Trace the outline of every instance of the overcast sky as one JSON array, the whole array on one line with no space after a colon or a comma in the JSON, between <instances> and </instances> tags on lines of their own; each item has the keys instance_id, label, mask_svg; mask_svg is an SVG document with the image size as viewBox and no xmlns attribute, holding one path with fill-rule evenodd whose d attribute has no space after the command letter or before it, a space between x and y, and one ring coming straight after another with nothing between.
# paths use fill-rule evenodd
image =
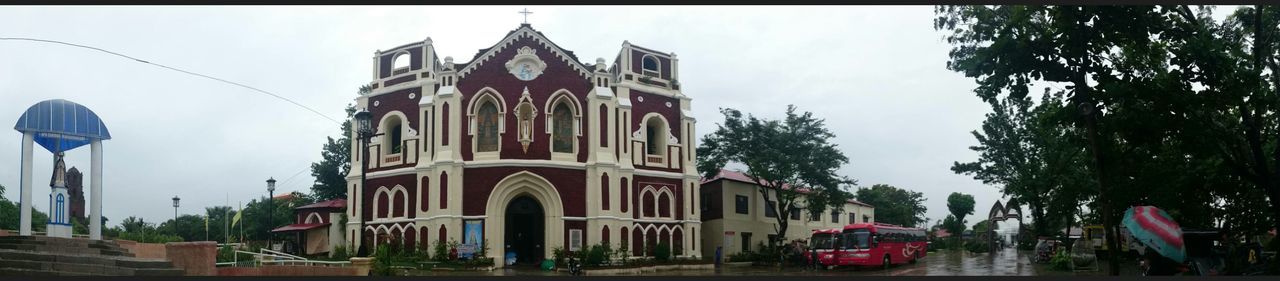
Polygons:
<instances>
[{"instance_id":1,"label":"overcast sky","mask_svg":"<svg viewBox=\"0 0 1280 281\"><path fill-rule=\"evenodd\" d=\"M946 216L946 196L952 192L974 194L979 215L1000 198L997 189L951 171L952 162L977 159L968 147L977 143L968 132L977 129L989 108L972 94L975 82L945 68L949 47L932 27L933 6L891 7L577 7L530 6L532 26L588 64L601 56L611 62L625 39L639 46L679 54L682 91L691 98L699 136L710 132L724 119L717 109L727 107L770 118L783 117L787 103L826 119L849 163L840 171L865 186L882 183L925 193L930 222ZM31 105L47 99L67 99L91 108L104 120L114 138L104 142L104 213L114 226L127 216L140 216L149 221L163 221L173 216L170 197L181 196L181 214L202 214L207 206L243 203L266 194L265 179L279 179L276 193L308 190L313 181L308 166L319 159L324 137L339 135L339 125L296 106L261 93L85 49L32 42L0 41L0 125L7 129ZM490 47L521 23L520 6L452 7L6 7L0 10L0 37L34 37L94 46L151 61L250 85L285 96L339 120L359 85L370 82L373 52L432 37L439 55L467 62L481 48ZM6 198L17 201L21 134L8 129L0 140L0 181ZM52 154L36 146L33 199L47 196ZM88 146L68 152L67 164L87 171L90 153ZM33 200L37 209L47 211L45 200Z\"/></svg>"}]
</instances>

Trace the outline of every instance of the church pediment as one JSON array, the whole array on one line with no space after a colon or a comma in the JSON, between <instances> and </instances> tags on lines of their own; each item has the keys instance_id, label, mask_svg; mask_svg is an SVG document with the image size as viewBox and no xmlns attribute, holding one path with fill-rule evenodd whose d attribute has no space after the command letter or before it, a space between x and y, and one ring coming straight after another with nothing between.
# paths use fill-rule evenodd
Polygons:
<instances>
[{"instance_id":1,"label":"church pediment","mask_svg":"<svg viewBox=\"0 0 1280 281\"><path fill-rule=\"evenodd\" d=\"M485 64L495 62L505 64L513 61L512 57L495 58L505 50L512 48L536 50L524 44L517 46L519 39L530 38L542 49L549 50L556 60L570 67L585 79L590 78L591 72L586 66L580 63L572 53L561 48L533 29L528 25L522 25L520 28L510 33L498 43L492 47L483 50L464 67L458 71L459 78L463 78ZM511 70L514 75L519 75L519 68L515 68L515 70ZM522 65L510 65L509 67L520 67Z\"/></svg>"}]
</instances>

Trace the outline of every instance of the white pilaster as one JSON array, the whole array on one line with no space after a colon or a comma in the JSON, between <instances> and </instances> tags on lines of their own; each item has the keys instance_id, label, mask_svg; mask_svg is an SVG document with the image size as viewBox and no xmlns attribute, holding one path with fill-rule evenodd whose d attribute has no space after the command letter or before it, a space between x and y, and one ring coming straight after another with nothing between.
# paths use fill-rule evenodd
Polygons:
<instances>
[{"instance_id":1,"label":"white pilaster","mask_svg":"<svg viewBox=\"0 0 1280 281\"><path fill-rule=\"evenodd\" d=\"M90 233L90 239L95 240L101 240L102 238L102 157L102 145L100 140L95 139L90 143L91 147L91 184L91 200Z\"/></svg>"},{"instance_id":2,"label":"white pilaster","mask_svg":"<svg viewBox=\"0 0 1280 281\"><path fill-rule=\"evenodd\" d=\"M24 132L22 143L20 181L20 216L19 235L28 236L32 236L32 219L31 202L33 165L32 160L34 137L33 133L28 132Z\"/></svg>"}]
</instances>

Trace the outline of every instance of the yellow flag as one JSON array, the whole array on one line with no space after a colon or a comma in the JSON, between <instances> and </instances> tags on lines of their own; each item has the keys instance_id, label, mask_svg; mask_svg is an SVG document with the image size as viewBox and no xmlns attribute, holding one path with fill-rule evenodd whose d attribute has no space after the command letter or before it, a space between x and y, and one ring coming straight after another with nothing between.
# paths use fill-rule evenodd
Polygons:
<instances>
[{"instance_id":1,"label":"yellow flag","mask_svg":"<svg viewBox=\"0 0 1280 281\"><path fill-rule=\"evenodd\" d=\"M241 210L237 212L233 218L232 224L233 226L236 225L241 218L243 211L244 210Z\"/></svg>"}]
</instances>

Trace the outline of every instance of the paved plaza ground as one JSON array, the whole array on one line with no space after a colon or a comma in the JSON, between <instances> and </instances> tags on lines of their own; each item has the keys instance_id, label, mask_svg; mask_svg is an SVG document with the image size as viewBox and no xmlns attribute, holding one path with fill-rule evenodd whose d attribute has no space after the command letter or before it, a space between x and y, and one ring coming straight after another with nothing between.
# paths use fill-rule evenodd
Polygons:
<instances>
[{"instance_id":1,"label":"paved plaza ground","mask_svg":"<svg viewBox=\"0 0 1280 281\"><path fill-rule=\"evenodd\" d=\"M731 266L719 268L714 271L662 271L644 274L656 276L750 276L773 275L802 276L857 276L861 275L884 276L1037 276L1106 275L1106 263L1102 261L1101 270L1085 272L1058 271L1050 269L1047 264L1036 264L1031 262L1032 252L1008 249L991 254L973 254L965 252L940 251L931 253L917 264L908 264L896 266L888 270L876 268L840 268L833 270L821 270L815 271L796 268L777 269L772 267L750 266ZM509 268L482 272L415 271L412 275L435 276L500 275L566 275L566 273L541 271L533 268ZM1138 275L1136 262L1126 260L1121 263L1121 276L1134 276Z\"/></svg>"}]
</instances>

